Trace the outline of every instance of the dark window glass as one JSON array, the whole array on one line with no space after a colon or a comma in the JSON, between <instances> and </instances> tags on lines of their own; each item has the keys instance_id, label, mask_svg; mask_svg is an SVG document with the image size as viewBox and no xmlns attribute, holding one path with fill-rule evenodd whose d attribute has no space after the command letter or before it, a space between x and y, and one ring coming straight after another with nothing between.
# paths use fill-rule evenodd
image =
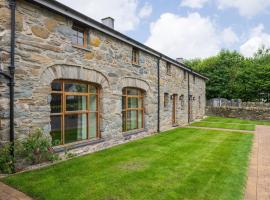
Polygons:
<instances>
[{"instance_id":1,"label":"dark window glass","mask_svg":"<svg viewBox=\"0 0 270 200\"><path fill-rule=\"evenodd\" d=\"M78 92L83 93L87 92L87 86L86 84L72 83L66 83L65 86L65 92Z\"/></svg>"},{"instance_id":2,"label":"dark window glass","mask_svg":"<svg viewBox=\"0 0 270 200\"><path fill-rule=\"evenodd\" d=\"M76 111L87 110L87 97L85 96L66 96L66 111Z\"/></svg>"},{"instance_id":3,"label":"dark window glass","mask_svg":"<svg viewBox=\"0 0 270 200\"><path fill-rule=\"evenodd\" d=\"M50 134L52 138L52 143L55 147L55 145L60 145L61 143L61 117L60 115L58 116L51 116L51 130Z\"/></svg>"},{"instance_id":4,"label":"dark window glass","mask_svg":"<svg viewBox=\"0 0 270 200\"><path fill-rule=\"evenodd\" d=\"M62 89L61 85L62 86L63 85L59 82L54 82L51 84L52 90L53 91L61 91Z\"/></svg>"},{"instance_id":5,"label":"dark window glass","mask_svg":"<svg viewBox=\"0 0 270 200\"><path fill-rule=\"evenodd\" d=\"M51 100L50 104L51 108L51 113L61 113L62 111L62 94L52 94L51 96Z\"/></svg>"}]
</instances>

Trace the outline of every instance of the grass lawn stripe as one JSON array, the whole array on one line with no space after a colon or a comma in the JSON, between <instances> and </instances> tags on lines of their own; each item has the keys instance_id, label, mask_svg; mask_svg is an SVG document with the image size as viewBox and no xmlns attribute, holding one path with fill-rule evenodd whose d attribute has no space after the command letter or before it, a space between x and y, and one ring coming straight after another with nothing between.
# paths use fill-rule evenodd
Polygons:
<instances>
[{"instance_id":1,"label":"grass lawn stripe","mask_svg":"<svg viewBox=\"0 0 270 200\"><path fill-rule=\"evenodd\" d=\"M96 200L129 200L140 199L153 200L204 199L237 200L242 198L247 170L247 165L253 134L247 134L210 130L184 128L171 130L158 135L125 144L85 156L77 158L46 168L20 174L3 179L4 182L9 184L37 199L56 200L68 199L81 200L87 199Z\"/></svg>"}]
</instances>

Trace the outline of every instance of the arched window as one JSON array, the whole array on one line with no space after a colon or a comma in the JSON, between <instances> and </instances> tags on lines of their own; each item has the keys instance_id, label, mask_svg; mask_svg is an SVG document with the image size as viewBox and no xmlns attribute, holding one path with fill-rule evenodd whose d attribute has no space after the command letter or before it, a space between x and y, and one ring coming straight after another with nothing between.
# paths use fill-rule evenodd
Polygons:
<instances>
[{"instance_id":1,"label":"arched window","mask_svg":"<svg viewBox=\"0 0 270 200\"><path fill-rule=\"evenodd\" d=\"M100 137L99 130L99 88L95 85L83 82L74 81L68 80L55 80L51 85L52 92L51 93L51 133L52 141L53 145L58 145L70 143L83 140L92 139Z\"/></svg>"},{"instance_id":2,"label":"arched window","mask_svg":"<svg viewBox=\"0 0 270 200\"><path fill-rule=\"evenodd\" d=\"M144 127L144 93L142 90L135 88L124 88L123 90L122 103L122 126L123 132L125 132L138 129L143 129Z\"/></svg>"}]
</instances>

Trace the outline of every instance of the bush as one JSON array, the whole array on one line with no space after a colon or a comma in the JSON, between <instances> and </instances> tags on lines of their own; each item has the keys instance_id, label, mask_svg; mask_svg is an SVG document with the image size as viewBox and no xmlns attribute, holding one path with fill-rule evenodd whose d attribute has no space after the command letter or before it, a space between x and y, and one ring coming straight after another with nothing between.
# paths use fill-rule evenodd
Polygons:
<instances>
[{"instance_id":1,"label":"bush","mask_svg":"<svg viewBox=\"0 0 270 200\"><path fill-rule=\"evenodd\" d=\"M25 158L33 164L39 164L43 162L56 160L58 158L56 154L54 154L50 140L41 130L42 129L37 129L37 130L30 134L26 138L21 141L20 147L16 147L19 149L18 152L21 156Z\"/></svg>"},{"instance_id":2,"label":"bush","mask_svg":"<svg viewBox=\"0 0 270 200\"><path fill-rule=\"evenodd\" d=\"M13 172L14 171L14 167L15 159L10 155L10 151L11 145L8 143L9 144L5 144L0 147L0 173L7 174L9 174Z\"/></svg>"}]
</instances>

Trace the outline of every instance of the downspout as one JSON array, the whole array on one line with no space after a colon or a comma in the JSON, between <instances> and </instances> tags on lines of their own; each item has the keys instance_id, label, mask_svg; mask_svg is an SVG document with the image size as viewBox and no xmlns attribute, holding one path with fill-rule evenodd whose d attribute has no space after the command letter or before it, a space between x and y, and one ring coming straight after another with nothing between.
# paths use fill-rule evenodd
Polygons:
<instances>
[{"instance_id":1,"label":"downspout","mask_svg":"<svg viewBox=\"0 0 270 200\"><path fill-rule=\"evenodd\" d=\"M187 72L188 80L188 125L190 122L190 76L189 72Z\"/></svg>"},{"instance_id":2,"label":"downspout","mask_svg":"<svg viewBox=\"0 0 270 200\"><path fill-rule=\"evenodd\" d=\"M15 68L15 43L16 15L16 0L10 0L9 5L10 5L11 13L11 34L10 53L10 64L9 69L10 81L8 85L9 85L10 95L10 134L11 150L11 154L14 158L14 142L15 138L14 127L14 88L15 84L14 80Z\"/></svg>"},{"instance_id":3,"label":"downspout","mask_svg":"<svg viewBox=\"0 0 270 200\"><path fill-rule=\"evenodd\" d=\"M157 64L157 71L158 85L158 89L157 87L158 93L158 102L157 117L157 131L159 134L160 130L160 61L162 57L161 55L158 59Z\"/></svg>"}]
</instances>

